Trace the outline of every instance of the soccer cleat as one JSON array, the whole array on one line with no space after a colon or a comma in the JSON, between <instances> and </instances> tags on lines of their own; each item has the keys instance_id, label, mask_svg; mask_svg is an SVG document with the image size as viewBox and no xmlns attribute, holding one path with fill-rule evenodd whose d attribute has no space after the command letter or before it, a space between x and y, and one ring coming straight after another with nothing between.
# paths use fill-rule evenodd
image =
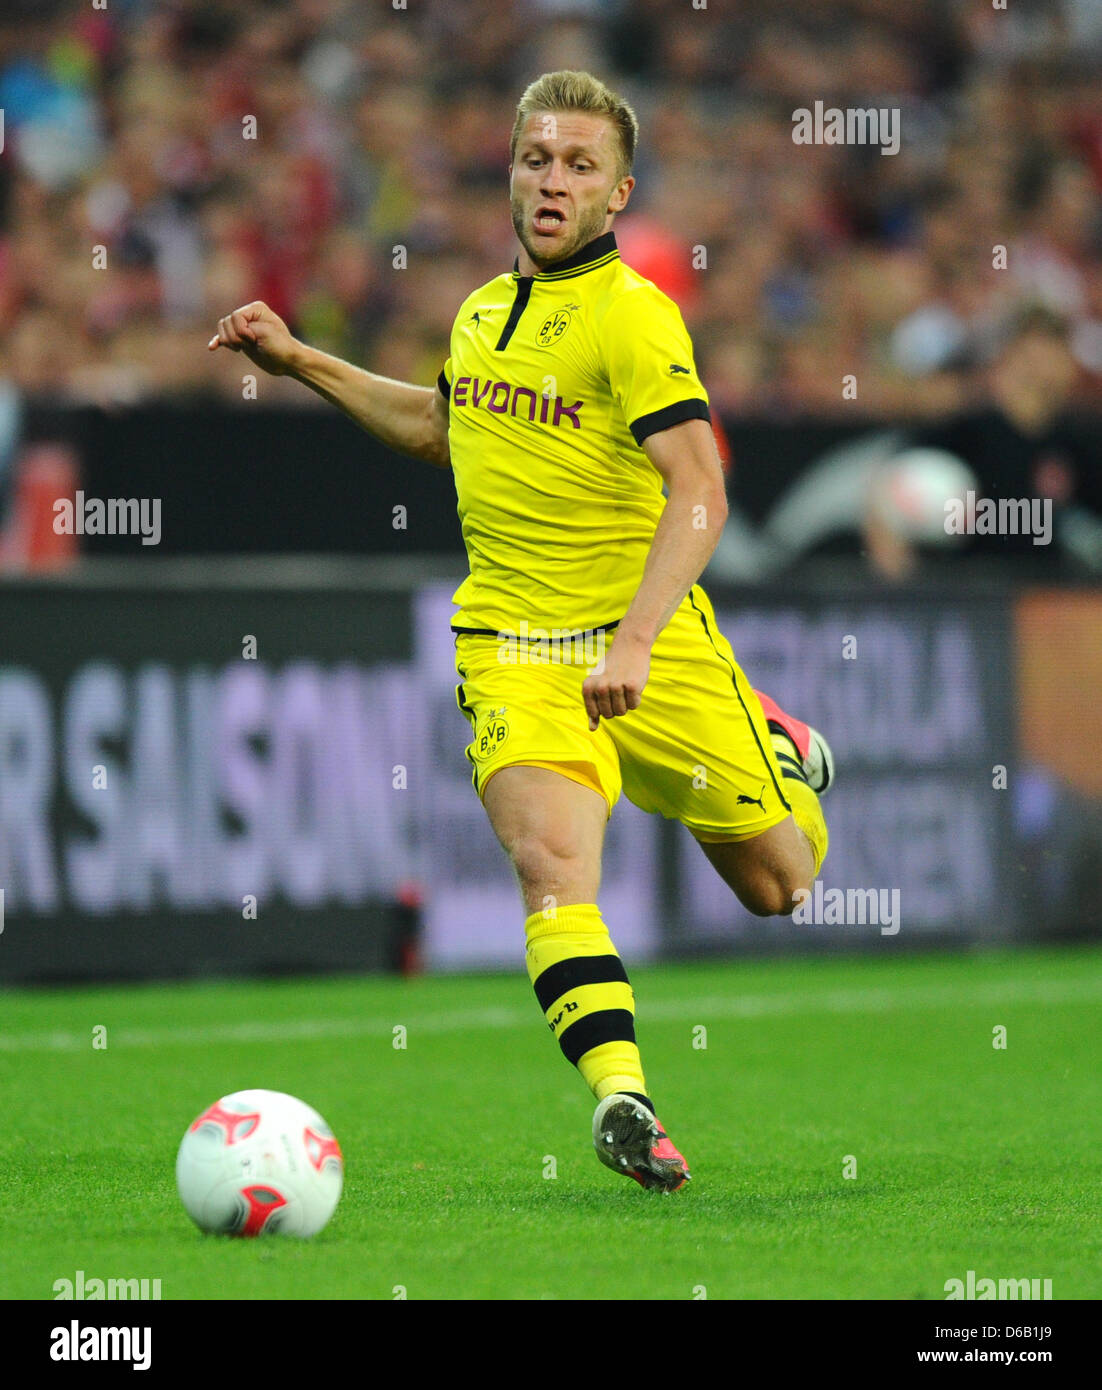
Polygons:
<instances>
[{"instance_id":1,"label":"soccer cleat","mask_svg":"<svg viewBox=\"0 0 1102 1390\"><path fill-rule=\"evenodd\" d=\"M834 777L834 758L828 743L820 732L786 713L769 697L756 690L771 733L784 736L794 747L800 761L792 757L782 748L775 748L783 775L801 777L815 793L822 795L832 785Z\"/></svg>"},{"instance_id":2,"label":"soccer cleat","mask_svg":"<svg viewBox=\"0 0 1102 1390\"><path fill-rule=\"evenodd\" d=\"M593 1123L594 1146L600 1160L614 1171L633 1178L643 1187L668 1193L678 1189L691 1179L685 1160L676 1149L655 1117L642 1103L623 1093L613 1093L600 1102L595 1111Z\"/></svg>"}]
</instances>

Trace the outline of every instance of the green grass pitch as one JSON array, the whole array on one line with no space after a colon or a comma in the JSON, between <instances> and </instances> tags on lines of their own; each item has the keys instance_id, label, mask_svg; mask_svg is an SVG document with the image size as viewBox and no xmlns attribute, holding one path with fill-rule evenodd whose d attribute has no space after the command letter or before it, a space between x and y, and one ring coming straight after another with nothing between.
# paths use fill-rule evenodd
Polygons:
<instances>
[{"instance_id":1,"label":"green grass pitch","mask_svg":"<svg viewBox=\"0 0 1102 1390\"><path fill-rule=\"evenodd\" d=\"M1054 1299L1102 1297L1099 1178L1102 1149L1102 950L1076 950L876 959L848 957L635 969L639 1043L659 1113L695 1174L691 1187L671 1196L647 1193L600 1166L590 1146L591 1097L547 1033L524 974L399 980L378 977L6 993L0 996L3 1124L0 1134L0 1298L51 1299L58 1278L161 1278L163 1298L389 1298L546 1299L943 1299L949 1278L1052 1278ZM286 1090L316 1106L336 1131L346 1159L345 1193L332 1223L317 1239L241 1241L198 1234L179 1205L174 1182L175 1149L190 1119L220 1095L249 1086ZM393 1046L395 1025L407 1029L405 1050ZM106 1049L92 1046L95 1027L106 1027ZM1006 1027L1006 1048L993 1047L996 1028ZM856 1177L842 1176L847 1155L856 1161Z\"/></svg>"}]
</instances>

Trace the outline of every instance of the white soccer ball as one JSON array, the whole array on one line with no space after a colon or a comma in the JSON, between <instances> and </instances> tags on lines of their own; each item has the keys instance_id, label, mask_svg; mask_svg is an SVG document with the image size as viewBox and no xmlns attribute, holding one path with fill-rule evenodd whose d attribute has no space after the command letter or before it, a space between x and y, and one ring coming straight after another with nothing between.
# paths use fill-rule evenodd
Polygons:
<instances>
[{"instance_id":1,"label":"white soccer ball","mask_svg":"<svg viewBox=\"0 0 1102 1390\"><path fill-rule=\"evenodd\" d=\"M203 1231L247 1237L275 1233L306 1237L319 1233L333 1215L343 1187L343 1160L337 1141L321 1116L304 1102L281 1092L254 1088L224 1096L198 1116L186 1131L177 1154L176 1175L179 1194L187 1213Z\"/></svg>"},{"instance_id":2,"label":"white soccer ball","mask_svg":"<svg viewBox=\"0 0 1102 1390\"><path fill-rule=\"evenodd\" d=\"M947 501L966 503L969 491L975 492L978 483L973 472L961 459L947 451L925 447L907 449L885 462L874 477L871 500L875 512L894 532L908 540L947 547L959 541L960 536L947 526Z\"/></svg>"}]
</instances>

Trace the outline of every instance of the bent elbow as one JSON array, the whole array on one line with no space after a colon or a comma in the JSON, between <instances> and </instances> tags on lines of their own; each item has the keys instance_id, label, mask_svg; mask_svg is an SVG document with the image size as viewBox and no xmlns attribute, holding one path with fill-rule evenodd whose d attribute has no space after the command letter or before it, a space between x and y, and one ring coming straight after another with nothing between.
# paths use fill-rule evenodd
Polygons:
<instances>
[{"instance_id":1,"label":"bent elbow","mask_svg":"<svg viewBox=\"0 0 1102 1390\"><path fill-rule=\"evenodd\" d=\"M722 531L729 514L729 506L725 488L721 485L716 490L708 507L708 514L718 532Z\"/></svg>"}]
</instances>

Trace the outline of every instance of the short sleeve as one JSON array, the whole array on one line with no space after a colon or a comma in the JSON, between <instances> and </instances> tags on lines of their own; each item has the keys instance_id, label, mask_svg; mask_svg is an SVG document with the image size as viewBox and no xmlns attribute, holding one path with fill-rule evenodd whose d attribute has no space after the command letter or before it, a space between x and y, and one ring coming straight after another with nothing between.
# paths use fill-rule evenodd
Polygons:
<instances>
[{"instance_id":1,"label":"short sleeve","mask_svg":"<svg viewBox=\"0 0 1102 1390\"><path fill-rule=\"evenodd\" d=\"M691 340L677 305L659 290L635 289L619 296L606 315L601 334L611 392L621 407L635 442L640 446L648 436L690 419L711 420L707 394L697 374Z\"/></svg>"},{"instance_id":2,"label":"short sleeve","mask_svg":"<svg viewBox=\"0 0 1102 1390\"><path fill-rule=\"evenodd\" d=\"M445 399L450 402L452 371L452 360L450 356L446 361L437 379L437 387Z\"/></svg>"}]
</instances>

